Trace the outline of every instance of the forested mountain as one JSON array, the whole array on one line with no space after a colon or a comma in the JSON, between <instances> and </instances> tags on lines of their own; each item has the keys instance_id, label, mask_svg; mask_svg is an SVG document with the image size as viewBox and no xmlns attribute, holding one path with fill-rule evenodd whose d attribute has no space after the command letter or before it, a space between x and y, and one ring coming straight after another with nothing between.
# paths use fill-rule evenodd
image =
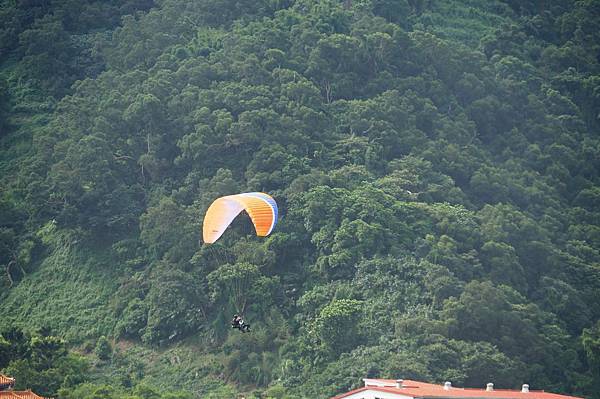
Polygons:
<instances>
[{"instance_id":1,"label":"forested mountain","mask_svg":"<svg viewBox=\"0 0 600 399\"><path fill-rule=\"evenodd\" d=\"M108 0L0 0L0 372L15 376L18 384L58 398L234 398L325 398L359 385L362 377L407 378L481 388L491 381L500 388L530 387L599 398L600 380L600 2L593 0ZM269 238L256 237L247 218L240 217L215 245L200 242L205 210L217 197L247 191L266 191L279 202L280 222ZM245 335L229 327L233 313L242 311L254 330Z\"/></svg>"}]
</instances>

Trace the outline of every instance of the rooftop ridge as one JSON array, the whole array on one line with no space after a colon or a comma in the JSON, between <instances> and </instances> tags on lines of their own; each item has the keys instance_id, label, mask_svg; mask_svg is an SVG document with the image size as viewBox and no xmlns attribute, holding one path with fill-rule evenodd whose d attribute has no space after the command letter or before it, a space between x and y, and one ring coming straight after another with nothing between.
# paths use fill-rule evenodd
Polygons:
<instances>
[{"instance_id":1,"label":"rooftop ridge","mask_svg":"<svg viewBox=\"0 0 600 399\"><path fill-rule=\"evenodd\" d=\"M443 385L411 380L397 379L389 379L363 378L364 386L333 397L332 399L340 399L348 397L352 397L353 399L362 398L361 392L367 391L371 392L371 398L373 392L387 392L389 398L400 398L404 399L411 398L446 399L450 398L457 399L576 399L585 399L581 397L564 394L553 393L542 390L529 390L529 384L523 384L521 389L508 388L490 389L491 383L486 387L456 387L447 382Z\"/></svg>"},{"instance_id":2,"label":"rooftop ridge","mask_svg":"<svg viewBox=\"0 0 600 399\"><path fill-rule=\"evenodd\" d=\"M419 388L425 385L430 386L434 386L441 390L445 390L443 385L428 383L410 384L417 381L408 380L404 380L402 388L397 389L415 388ZM364 381L376 381L385 384L381 387L395 387L395 380L385 379L365 378ZM455 386L451 386L450 389L453 390L478 391L486 391L486 388L461 387ZM521 392L521 390L517 388L513 389L507 388L494 388L494 392ZM534 393L546 393L546 391L542 389L536 390L530 388L529 392Z\"/></svg>"},{"instance_id":3,"label":"rooftop ridge","mask_svg":"<svg viewBox=\"0 0 600 399\"><path fill-rule=\"evenodd\" d=\"M493 392L521 392L521 390L517 389L498 388L494 388ZM454 387L453 385L452 389L459 389L475 391L481 391L481 390L485 391L487 389L483 388L468 388ZM546 393L546 391L544 390L534 390L532 389L528 391L531 393Z\"/></svg>"},{"instance_id":4,"label":"rooftop ridge","mask_svg":"<svg viewBox=\"0 0 600 399\"><path fill-rule=\"evenodd\" d=\"M0 399L12 399L51 399L49 398L43 397L33 392L31 388L23 390L13 390L16 379L14 377L10 377L0 373Z\"/></svg>"}]
</instances>

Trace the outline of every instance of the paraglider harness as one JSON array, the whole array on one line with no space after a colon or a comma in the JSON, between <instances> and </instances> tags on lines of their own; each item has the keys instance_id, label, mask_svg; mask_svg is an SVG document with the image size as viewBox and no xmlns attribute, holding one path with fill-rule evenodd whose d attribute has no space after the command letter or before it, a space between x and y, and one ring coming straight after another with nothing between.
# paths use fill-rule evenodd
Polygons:
<instances>
[{"instance_id":1,"label":"paraglider harness","mask_svg":"<svg viewBox=\"0 0 600 399\"><path fill-rule=\"evenodd\" d=\"M234 316L231 322L231 324L232 328L236 328L245 333L246 332L250 332L250 324L245 323L242 318L241 316L235 315Z\"/></svg>"}]
</instances>

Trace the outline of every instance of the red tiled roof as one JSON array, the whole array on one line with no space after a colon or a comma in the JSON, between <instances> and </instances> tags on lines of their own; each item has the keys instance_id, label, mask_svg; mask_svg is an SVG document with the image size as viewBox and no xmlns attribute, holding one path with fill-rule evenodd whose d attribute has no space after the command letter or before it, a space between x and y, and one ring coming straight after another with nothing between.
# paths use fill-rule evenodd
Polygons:
<instances>
[{"instance_id":1,"label":"red tiled roof","mask_svg":"<svg viewBox=\"0 0 600 399\"><path fill-rule=\"evenodd\" d=\"M444 389L445 386L410 380L403 380L403 388L397 388L395 380L371 379L366 379L364 387L336 396L331 399L341 399L349 396L353 394L369 390L374 391L402 395L415 398L445 398L468 399L472 398L511 399L583 399L578 397L557 394L541 391L531 390L528 392L522 392L519 390L513 390L495 389L491 392L484 389L476 389L452 387L449 389Z\"/></svg>"},{"instance_id":2,"label":"red tiled roof","mask_svg":"<svg viewBox=\"0 0 600 399\"><path fill-rule=\"evenodd\" d=\"M2 374L0 374L0 385L13 385L15 381L15 379Z\"/></svg>"},{"instance_id":3,"label":"red tiled roof","mask_svg":"<svg viewBox=\"0 0 600 399\"><path fill-rule=\"evenodd\" d=\"M38 395L37 395L30 390L26 390L28 391L0 391L0 399L46 399L42 397Z\"/></svg>"}]
</instances>

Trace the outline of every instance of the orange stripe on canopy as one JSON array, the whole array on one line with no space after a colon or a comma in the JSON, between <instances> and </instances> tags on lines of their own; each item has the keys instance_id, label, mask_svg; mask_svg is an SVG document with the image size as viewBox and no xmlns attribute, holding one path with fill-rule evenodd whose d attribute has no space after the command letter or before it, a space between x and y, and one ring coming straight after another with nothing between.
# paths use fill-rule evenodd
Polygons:
<instances>
[{"instance_id":1,"label":"orange stripe on canopy","mask_svg":"<svg viewBox=\"0 0 600 399\"><path fill-rule=\"evenodd\" d=\"M278 211L276 203L272 197L264 193L253 192L227 196L216 199L210 206L205 216L203 226L203 239L205 243L213 243L218 240L239 213L244 210L248 213L253 223L258 236L266 236L270 234L277 222Z\"/></svg>"}]
</instances>

